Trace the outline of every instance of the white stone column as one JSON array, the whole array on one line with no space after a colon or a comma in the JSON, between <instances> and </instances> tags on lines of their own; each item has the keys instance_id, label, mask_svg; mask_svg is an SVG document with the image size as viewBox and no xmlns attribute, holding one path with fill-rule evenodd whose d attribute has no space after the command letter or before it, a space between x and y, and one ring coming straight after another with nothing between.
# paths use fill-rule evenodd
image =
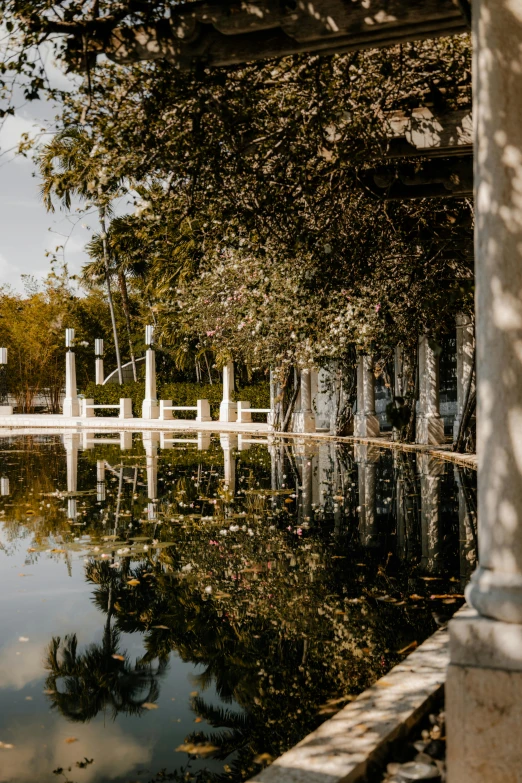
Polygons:
<instances>
[{"instance_id":1,"label":"white stone column","mask_svg":"<svg viewBox=\"0 0 522 783\"><path fill-rule=\"evenodd\" d=\"M308 433L316 431L315 415L312 408L312 370L308 368L301 369L300 380L300 397L299 406L294 414L293 421L293 430L298 433Z\"/></svg>"},{"instance_id":2,"label":"white stone column","mask_svg":"<svg viewBox=\"0 0 522 783\"><path fill-rule=\"evenodd\" d=\"M146 352L146 365L145 388L145 397L142 404L142 419L155 419L159 418L159 407L156 390L156 374L155 351L149 347Z\"/></svg>"},{"instance_id":3,"label":"white stone column","mask_svg":"<svg viewBox=\"0 0 522 783\"><path fill-rule=\"evenodd\" d=\"M416 443L421 444L438 445L444 443L444 423L439 411L439 359L429 344L429 339L427 335L419 337L419 359L418 363L419 381L419 407L416 424Z\"/></svg>"},{"instance_id":4,"label":"white stone column","mask_svg":"<svg viewBox=\"0 0 522 783\"><path fill-rule=\"evenodd\" d=\"M516 0L473 0L475 157L477 402L478 506L479 565L466 592L468 601L474 609L450 622L450 663L446 687L448 783L497 783L520 780L522 767L522 744L519 740L522 712L522 99L522 3Z\"/></svg>"},{"instance_id":5,"label":"white stone column","mask_svg":"<svg viewBox=\"0 0 522 783\"><path fill-rule=\"evenodd\" d=\"M376 464L379 459L379 451L374 447L355 443L354 450L355 461L358 467L359 510L359 535L361 544L365 547L372 548L379 546L381 542L376 509Z\"/></svg>"},{"instance_id":6,"label":"white stone column","mask_svg":"<svg viewBox=\"0 0 522 783\"><path fill-rule=\"evenodd\" d=\"M453 438L455 442L457 439L463 413L469 381L473 371L474 333L473 325L469 316L460 312L456 318L456 338L457 378L457 413L454 421L453 432Z\"/></svg>"},{"instance_id":7,"label":"white stone column","mask_svg":"<svg viewBox=\"0 0 522 783\"><path fill-rule=\"evenodd\" d=\"M375 379L372 356L362 355L358 357L357 372L357 411L354 418L354 435L358 437L371 438L379 436L380 432L380 428L379 421L375 412Z\"/></svg>"},{"instance_id":8,"label":"white stone column","mask_svg":"<svg viewBox=\"0 0 522 783\"><path fill-rule=\"evenodd\" d=\"M142 440L146 458L147 486L148 507L147 514L149 520L155 520L157 517L158 483L158 450L160 438L160 433L155 431L142 432Z\"/></svg>"},{"instance_id":9,"label":"white stone column","mask_svg":"<svg viewBox=\"0 0 522 783\"><path fill-rule=\"evenodd\" d=\"M220 407L219 422L237 422L237 405L232 398L235 387L234 378L234 364L231 360L223 368L223 395Z\"/></svg>"},{"instance_id":10,"label":"white stone column","mask_svg":"<svg viewBox=\"0 0 522 783\"><path fill-rule=\"evenodd\" d=\"M66 384L65 397L63 401L63 415L69 417L75 417L80 415L80 402L77 393L75 355L71 349L66 352Z\"/></svg>"},{"instance_id":11,"label":"white stone column","mask_svg":"<svg viewBox=\"0 0 522 783\"><path fill-rule=\"evenodd\" d=\"M63 435L63 439L66 455L67 479L67 493L77 493L78 456L80 444L80 433L67 433ZM68 513L68 518L75 521L77 517L77 501L76 497L67 497Z\"/></svg>"},{"instance_id":12,"label":"white stone column","mask_svg":"<svg viewBox=\"0 0 522 783\"><path fill-rule=\"evenodd\" d=\"M234 452L237 447L238 441L237 435L229 434L220 434L220 444L223 450L224 468L224 481L229 491L233 495L235 495L236 479L236 460Z\"/></svg>"}]
</instances>

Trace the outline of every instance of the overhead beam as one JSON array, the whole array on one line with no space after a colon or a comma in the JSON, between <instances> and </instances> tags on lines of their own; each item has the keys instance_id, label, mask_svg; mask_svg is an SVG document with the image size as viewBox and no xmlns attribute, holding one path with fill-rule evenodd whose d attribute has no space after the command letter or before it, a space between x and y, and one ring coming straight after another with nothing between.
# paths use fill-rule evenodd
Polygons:
<instances>
[{"instance_id":1,"label":"overhead beam","mask_svg":"<svg viewBox=\"0 0 522 783\"><path fill-rule=\"evenodd\" d=\"M104 53L115 62L126 64L142 60L166 60L184 68L189 68L200 62L208 66L227 66L305 52L331 54L367 48L385 47L405 42L461 33L468 30L468 25L457 0L282 0L256 0L225 3L215 2L195 2L173 7L171 18L152 26L121 27L108 32L92 33L87 45L90 54ZM69 42L69 57L79 63L85 56L85 40L71 38Z\"/></svg>"},{"instance_id":2,"label":"overhead beam","mask_svg":"<svg viewBox=\"0 0 522 783\"><path fill-rule=\"evenodd\" d=\"M382 165L363 170L359 175L359 181L374 194L385 200L395 200L433 198L471 197L473 193L473 155L469 153L461 156L428 160Z\"/></svg>"}]
</instances>

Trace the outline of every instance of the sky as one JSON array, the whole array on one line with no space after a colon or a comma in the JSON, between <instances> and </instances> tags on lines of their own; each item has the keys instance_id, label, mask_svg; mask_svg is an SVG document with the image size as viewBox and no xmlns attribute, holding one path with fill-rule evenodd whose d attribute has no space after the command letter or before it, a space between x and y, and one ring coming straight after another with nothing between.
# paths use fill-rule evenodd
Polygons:
<instances>
[{"instance_id":1,"label":"sky","mask_svg":"<svg viewBox=\"0 0 522 783\"><path fill-rule=\"evenodd\" d=\"M46 121L52 121L60 108L42 101L34 101L19 107L14 117L7 117L0 128L0 287L7 284L20 293L24 290L22 275L31 275L37 278L44 278L50 269L50 260L46 256L46 251L55 251L56 247L65 243L63 257L72 275L78 273L87 259L84 249L85 244L97 228L95 215L87 216L78 214L68 215L58 210L54 213L47 213L40 196L40 184L34 163L11 152L18 143L22 133L38 134ZM51 58L47 56L46 71L53 86L68 90L73 82L53 64ZM120 204L117 213L125 212L125 205Z\"/></svg>"}]
</instances>

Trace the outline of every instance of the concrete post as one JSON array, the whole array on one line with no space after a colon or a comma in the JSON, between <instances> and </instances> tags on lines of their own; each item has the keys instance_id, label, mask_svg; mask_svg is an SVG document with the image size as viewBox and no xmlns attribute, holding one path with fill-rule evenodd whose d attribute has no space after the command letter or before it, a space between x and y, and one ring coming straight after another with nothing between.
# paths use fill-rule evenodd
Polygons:
<instances>
[{"instance_id":1,"label":"concrete post","mask_svg":"<svg viewBox=\"0 0 522 783\"><path fill-rule=\"evenodd\" d=\"M465 594L473 609L450 622L450 661L446 689L448 783L496 783L520 780L522 767L522 744L519 740L522 711L522 271L522 4L514 0L473 0L474 61L474 84L476 241L475 245L476 281L478 517L479 565Z\"/></svg>"},{"instance_id":2,"label":"concrete post","mask_svg":"<svg viewBox=\"0 0 522 783\"><path fill-rule=\"evenodd\" d=\"M104 374L104 362L103 358L104 348L104 343L103 339L95 339L95 381L96 385L103 385L105 377Z\"/></svg>"},{"instance_id":3,"label":"concrete post","mask_svg":"<svg viewBox=\"0 0 522 783\"><path fill-rule=\"evenodd\" d=\"M231 360L223 368L223 394L222 401L220 405L220 409L219 422L236 422L237 418L237 404L231 399L234 391L234 364Z\"/></svg>"},{"instance_id":4,"label":"concrete post","mask_svg":"<svg viewBox=\"0 0 522 783\"><path fill-rule=\"evenodd\" d=\"M444 423L439 411L439 361L438 357L430 346L428 335L424 335L419 338L419 360L418 364L419 380L419 407L416 424L416 443L421 444L438 445L444 443Z\"/></svg>"},{"instance_id":5,"label":"concrete post","mask_svg":"<svg viewBox=\"0 0 522 783\"><path fill-rule=\"evenodd\" d=\"M454 421L453 432L453 441L457 440L459 430L462 419L463 412L469 381L473 371L474 335L473 326L469 317L465 314L459 313L456 318L457 393L457 413Z\"/></svg>"},{"instance_id":6,"label":"concrete post","mask_svg":"<svg viewBox=\"0 0 522 783\"><path fill-rule=\"evenodd\" d=\"M209 401L206 399L197 399L197 410L196 421L200 423L204 422L208 422L212 421Z\"/></svg>"},{"instance_id":7,"label":"concrete post","mask_svg":"<svg viewBox=\"0 0 522 783\"><path fill-rule=\"evenodd\" d=\"M298 410L294 414L293 428L295 432L304 433L315 432L316 428L315 415L312 409L312 378L311 376L312 370L308 368L301 369L300 388L300 401Z\"/></svg>"},{"instance_id":8,"label":"concrete post","mask_svg":"<svg viewBox=\"0 0 522 783\"><path fill-rule=\"evenodd\" d=\"M155 351L149 347L146 352L146 366L145 389L145 397L142 404L142 419L155 419L159 418L159 407L156 392L156 374Z\"/></svg>"},{"instance_id":9,"label":"concrete post","mask_svg":"<svg viewBox=\"0 0 522 783\"><path fill-rule=\"evenodd\" d=\"M357 411L354 419L354 433L355 437L371 438L379 436L380 432L380 428L379 421L375 412L375 380L372 357L366 355L362 355L358 357L357 372Z\"/></svg>"},{"instance_id":10,"label":"concrete post","mask_svg":"<svg viewBox=\"0 0 522 783\"><path fill-rule=\"evenodd\" d=\"M377 521L376 504L376 465L380 456L377 448L355 443L354 448L354 457L358 467L359 510L359 530L360 542L364 547L371 548L379 546L381 542Z\"/></svg>"},{"instance_id":11,"label":"concrete post","mask_svg":"<svg viewBox=\"0 0 522 783\"><path fill-rule=\"evenodd\" d=\"M66 453L67 481L67 493L77 493L77 488L78 458L78 453L80 445L80 433L67 433L63 435L63 440ZM68 519L76 520L77 516L77 499L74 497L67 497L68 513Z\"/></svg>"},{"instance_id":12,"label":"concrete post","mask_svg":"<svg viewBox=\"0 0 522 783\"><path fill-rule=\"evenodd\" d=\"M69 349L66 353L66 384L65 397L63 403L63 415L69 417L77 417L80 413L80 402L77 393L75 355L73 351Z\"/></svg>"},{"instance_id":13,"label":"concrete post","mask_svg":"<svg viewBox=\"0 0 522 783\"><path fill-rule=\"evenodd\" d=\"M417 466L420 478L421 520L421 567L426 575L437 575L441 572L443 564L442 559L442 529L441 506L441 478L444 471L444 462L427 454L417 454Z\"/></svg>"},{"instance_id":14,"label":"concrete post","mask_svg":"<svg viewBox=\"0 0 522 783\"><path fill-rule=\"evenodd\" d=\"M233 451L237 448L237 435L229 434L220 434L220 443L223 450L224 468L224 481L232 495L235 495L236 477L236 459Z\"/></svg>"},{"instance_id":15,"label":"concrete post","mask_svg":"<svg viewBox=\"0 0 522 783\"><path fill-rule=\"evenodd\" d=\"M199 451L205 451L209 449L211 444L211 433L203 432L197 432L197 438L198 442L197 447Z\"/></svg>"}]
</instances>

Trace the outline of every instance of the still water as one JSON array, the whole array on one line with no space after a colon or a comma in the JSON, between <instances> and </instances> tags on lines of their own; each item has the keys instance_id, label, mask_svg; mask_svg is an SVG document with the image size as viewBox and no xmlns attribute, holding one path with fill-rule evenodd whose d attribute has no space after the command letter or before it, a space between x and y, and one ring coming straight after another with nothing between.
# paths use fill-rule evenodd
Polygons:
<instances>
[{"instance_id":1,"label":"still water","mask_svg":"<svg viewBox=\"0 0 522 783\"><path fill-rule=\"evenodd\" d=\"M196 781L203 783L247 780L387 671L441 625L461 605L463 589L474 567L476 547L475 473L431 457L328 442L271 441L229 435L144 433L39 435L0 438L0 783Z\"/></svg>"}]
</instances>

